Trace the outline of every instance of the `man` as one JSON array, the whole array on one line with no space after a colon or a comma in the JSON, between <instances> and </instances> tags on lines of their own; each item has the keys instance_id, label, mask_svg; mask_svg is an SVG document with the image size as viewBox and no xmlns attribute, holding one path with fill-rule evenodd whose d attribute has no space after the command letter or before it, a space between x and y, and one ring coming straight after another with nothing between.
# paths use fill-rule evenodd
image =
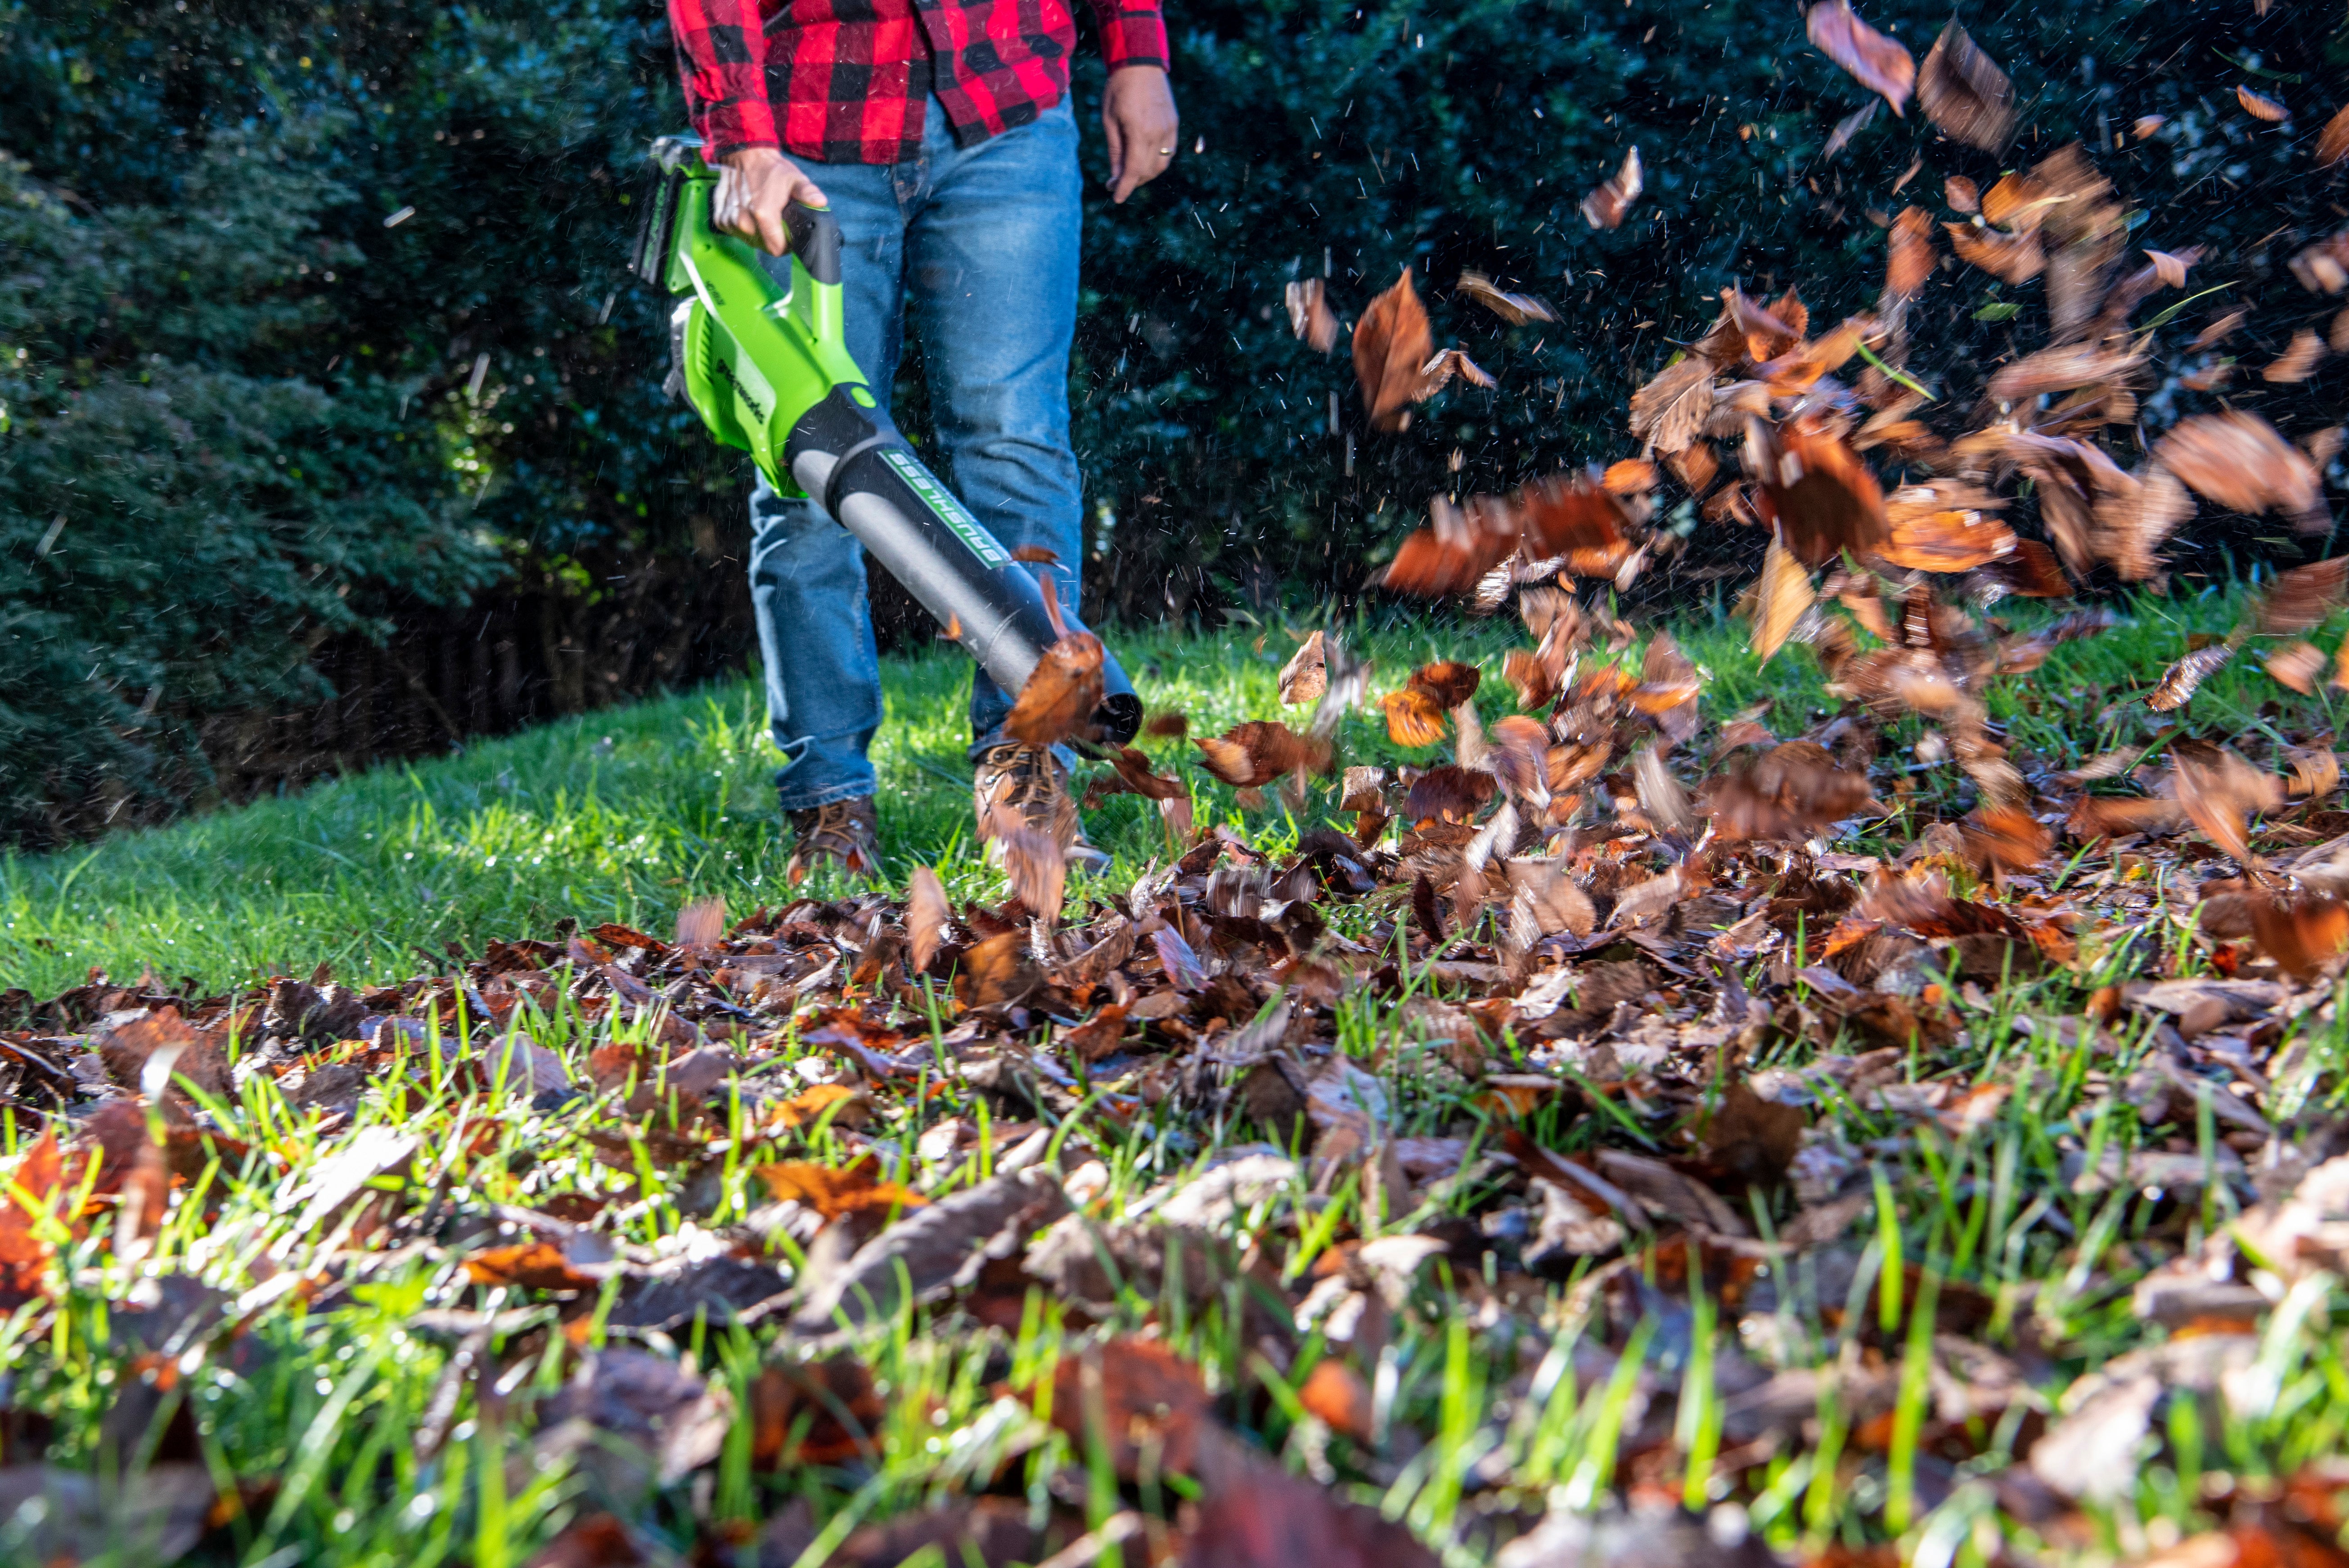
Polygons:
<instances>
[{"instance_id":1,"label":"man","mask_svg":"<svg viewBox=\"0 0 2349 1568\"><path fill-rule=\"evenodd\" d=\"M829 205L843 230L846 345L886 410L908 315L920 343L947 479L966 504L1008 547L1040 547L1061 604L1077 605L1081 547L1081 483L1069 437L1068 368L1077 299L1081 181L1067 69L1076 29L1063 0L668 0L688 107L720 178L716 221L781 259L787 202ZM867 751L883 713L862 546L809 500L782 499L761 479L751 498L751 581L773 738L785 757L778 790L795 833L790 879L828 863L860 873L878 869L875 776ZM1120 203L1172 161L1178 130L1159 0L1091 0L1111 72L1102 108L1113 199ZM1106 859L1082 841L1059 759L1009 740L1000 728L1014 696L976 670L970 708L980 834L999 805L1069 842L1071 859L1098 865ZM822 163L821 185L802 165Z\"/></svg>"}]
</instances>

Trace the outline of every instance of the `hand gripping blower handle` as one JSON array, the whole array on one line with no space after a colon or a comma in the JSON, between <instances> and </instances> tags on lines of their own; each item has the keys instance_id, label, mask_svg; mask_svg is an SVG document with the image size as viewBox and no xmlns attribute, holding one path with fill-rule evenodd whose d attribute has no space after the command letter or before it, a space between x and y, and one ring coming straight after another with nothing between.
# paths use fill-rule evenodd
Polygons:
<instances>
[{"instance_id":1,"label":"hand gripping blower handle","mask_svg":"<svg viewBox=\"0 0 2349 1568\"><path fill-rule=\"evenodd\" d=\"M840 230L828 211L793 203L787 208L791 286L782 291L751 246L711 226L717 173L701 159L699 139L673 136L656 141L652 154L660 176L639 240L635 269L647 281L682 296L671 316L671 393L682 392L719 442L748 449L768 481L785 496L808 495L861 542L1008 693L1019 693L1056 634L1035 577L934 477L887 419L843 344ZM1142 706L1114 658L1104 658L1104 698L1093 719L1105 738L1123 745L1138 728Z\"/></svg>"}]
</instances>

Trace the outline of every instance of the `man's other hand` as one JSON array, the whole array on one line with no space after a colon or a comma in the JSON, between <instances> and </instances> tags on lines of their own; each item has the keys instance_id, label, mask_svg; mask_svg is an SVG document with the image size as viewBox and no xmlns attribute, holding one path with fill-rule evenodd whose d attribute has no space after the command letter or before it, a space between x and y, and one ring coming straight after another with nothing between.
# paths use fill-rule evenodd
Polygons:
<instances>
[{"instance_id":1,"label":"man's other hand","mask_svg":"<svg viewBox=\"0 0 2349 1568\"><path fill-rule=\"evenodd\" d=\"M814 208L829 205L823 192L801 168L770 146L736 149L719 160L719 180L714 205L714 225L758 244L771 255L782 256L787 251L787 235L782 211L792 200Z\"/></svg>"},{"instance_id":2,"label":"man's other hand","mask_svg":"<svg viewBox=\"0 0 2349 1568\"><path fill-rule=\"evenodd\" d=\"M1132 191L1159 176L1169 166L1178 145L1179 118L1165 71L1156 67L1131 66L1112 72L1104 93L1102 113L1113 201L1122 204Z\"/></svg>"}]
</instances>

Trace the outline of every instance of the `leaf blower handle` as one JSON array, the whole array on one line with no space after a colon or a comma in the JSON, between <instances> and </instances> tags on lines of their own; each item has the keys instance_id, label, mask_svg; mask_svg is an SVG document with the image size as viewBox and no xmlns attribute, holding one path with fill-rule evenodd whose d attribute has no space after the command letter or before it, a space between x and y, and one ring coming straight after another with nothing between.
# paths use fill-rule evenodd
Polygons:
<instances>
[{"instance_id":1,"label":"leaf blower handle","mask_svg":"<svg viewBox=\"0 0 2349 1568\"><path fill-rule=\"evenodd\" d=\"M839 224L827 209L812 207L794 200L786 205L784 218L790 253L797 258L813 281L820 284L833 285L842 283L842 241Z\"/></svg>"}]
</instances>

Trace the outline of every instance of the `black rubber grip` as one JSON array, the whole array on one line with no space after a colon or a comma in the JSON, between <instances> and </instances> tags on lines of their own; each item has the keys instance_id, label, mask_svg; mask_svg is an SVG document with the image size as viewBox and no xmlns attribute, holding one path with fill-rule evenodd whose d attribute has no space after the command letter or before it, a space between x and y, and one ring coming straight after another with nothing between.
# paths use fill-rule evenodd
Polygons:
<instances>
[{"instance_id":1,"label":"black rubber grip","mask_svg":"<svg viewBox=\"0 0 2349 1568\"><path fill-rule=\"evenodd\" d=\"M814 281L823 284L838 284L842 280L842 241L839 224L827 209L812 207L795 201L787 204L784 215L791 253L798 257Z\"/></svg>"}]
</instances>

